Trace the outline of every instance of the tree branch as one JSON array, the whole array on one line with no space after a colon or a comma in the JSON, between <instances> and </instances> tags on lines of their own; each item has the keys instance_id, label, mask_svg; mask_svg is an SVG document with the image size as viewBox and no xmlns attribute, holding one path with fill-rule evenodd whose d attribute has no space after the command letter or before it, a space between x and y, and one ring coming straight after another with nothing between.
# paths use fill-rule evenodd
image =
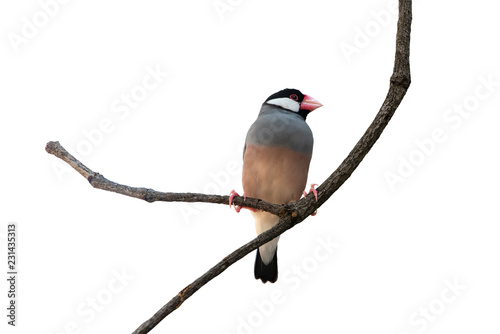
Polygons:
<instances>
[{"instance_id":1,"label":"tree branch","mask_svg":"<svg viewBox=\"0 0 500 334\"><path fill-rule=\"evenodd\" d=\"M103 175L93 171L78 160L72 155L57 141L51 141L46 144L45 150L49 153L54 155L67 163L88 180L92 187L144 200L148 202L162 201L167 202L203 202L217 204L229 204L229 196L211 195L195 193L183 193L161 192L149 188L139 187L132 187L120 184L107 179ZM265 211L280 216L286 214L286 209L284 205L279 205L271 203L258 199L248 197L245 199L239 196L234 198L233 204Z\"/></svg>"},{"instance_id":2,"label":"tree branch","mask_svg":"<svg viewBox=\"0 0 500 334\"><path fill-rule=\"evenodd\" d=\"M245 199L236 196L234 203L238 205L262 210L278 215L281 219L275 226L233 252L181 291L149 319L132 333L137 334L147 333L198 290L233 264L255 249L273 239L304 220L331 197L334 192L349 178L378 139L404 97L411 81L409 57L410 51L410 38L412 14L412 0L399 0L399 15L396 39L396 49L393 73L390 80L390 86L386 98L372 123L344 161L340 165L317 189L318 193L317 203L311 194L296 202L281 206L256 199ZM204 202L224 204L228 204L228 196L193 194L162 193L146 188L136 188L118 184L106 179L101 175L90 170L67 152L56 142L49 142L46 148L47 152L55 155L68 163L83 176L88 179L93 187L114 192L148 201L167 201Z\"/></svg>"}]
</instances>

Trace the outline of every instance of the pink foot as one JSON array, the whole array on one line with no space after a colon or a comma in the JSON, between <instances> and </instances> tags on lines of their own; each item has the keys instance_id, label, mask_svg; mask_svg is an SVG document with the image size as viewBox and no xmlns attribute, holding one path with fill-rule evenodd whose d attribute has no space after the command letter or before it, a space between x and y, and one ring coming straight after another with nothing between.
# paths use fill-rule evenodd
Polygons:
<instances>
[{"instance_id":1,"label":"pink foot","mask_svg":"<svg viewBox=\"0 0 500 334\"><path fill-rule=\"evenodd\" d=\"M232 202L235 196L240 196L234 189L230 192L229 202L229 206L230 210L232 206ZM241 208L240 206L236 205L234 206L235 210L238 214L240 212Z\"/></svg>"},{"instance_id":2,"label":"pink foot","mask_svg":"<svg viewBox=\"0 0 500 334\"><path fill-rule=\"evenodd\" d=\"M229 206L231 209L233 199L237 196L241 196L233 189L230 193L229 202ZM235 205L234 207L236 212L239 213L242 208L245 209L247 209L251 211L256 212L257 210L252 208L244 207L238 206L240 205ZM246 199L246 193L243 193L243 197L245 201Z\"/></svg>"},{"instance_id":3,"label":"pink foot","mask_svg":"<svg viewBox=\"0 0 500 334\"><path fill-rule=\"evenodd\" d=\"M311 189L310 187L309 193L313 192L312 193L314 194L316 201L318 201L318 197L316 189L314 187L319 185L317 184L311 184ZM304 191L303 192L304 197L305 197L309 194Z\"/></svg>"},{"instance_id":4,"label":"pink foot","mask_svg":"<svg viewBox=\"0 0 500 334\"><path fill-rule=\"evenodd\" d=\"M317 184L311 184L311 187L309 192L310 194L312 192L314 195L317 203L318 200L318 197L316 189L314 187L319 185ZM303 192L304 197L305 197L309 194L304 191ZM311 214L311 216L315 216L317 213L317 211L315 211L315 212Z\"/></svg>"}]
</instances>

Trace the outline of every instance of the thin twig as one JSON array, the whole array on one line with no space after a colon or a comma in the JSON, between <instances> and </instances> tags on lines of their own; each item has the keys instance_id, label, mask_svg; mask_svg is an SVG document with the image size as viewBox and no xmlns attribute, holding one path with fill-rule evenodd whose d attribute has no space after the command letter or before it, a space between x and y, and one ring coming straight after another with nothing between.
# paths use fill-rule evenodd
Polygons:
<instances>
[{"instance_id":1,"label":"thin twig","mask_svg":"<svg viewBox=\"0 0 500 334\"><path fill-rule=\"evenodd\" d=\"M69 153L58 141L52 141L47 143L45 148L48 153L52 154L66 162L88 180L94 188L108 191L144 200L148 202L162 201L169 202L204 202L208 203L229 205L229 196L213 195L194 193L184 193L160 192L149 188L139 187L132 187L120 184L107 179L101 174L94 172ZM285 205L279 205L271 203L258 199L248 197L245 199L242 197L238 196L233 199L233 204L256 209L272 213L279 216L285 214L287 209Z\"/></svg>"},{"instance_id":2,"label":"thin twig","mask_svg":"<svg viewBox=\"0 0 500 334\"><path fill-rule=\"evenodd\" d=\"M399 16L396 40L396 52L393 73L390 80L390 86L386 98L372 123L347 157L341 164L321 185L318 189L318 201L314 201L314 196L310 195L296 202L281 206L255 199L249 199L245 201L240 197L236 197L234 202L238 205L259 209L279 215L280 220L274 227L264 232L248 243L233 252L181 291L149 319L132 333L141 334L147 333L204 285L220 274L230 266L258 247L273 239L304 220L331 197L334 192L348 179L378 139L404 97L411 81L409 57L410 51L410 38L412 14L412 0L399 0ZM87 179L94 187L150 201L164 201L205 202L227 204L228 196L192 194L161 193L145 188L135 188L114 183L93 172L68 153L56 142L51 142L47 144L46 150L64 160Z\"/></svg>"}]
</instances>

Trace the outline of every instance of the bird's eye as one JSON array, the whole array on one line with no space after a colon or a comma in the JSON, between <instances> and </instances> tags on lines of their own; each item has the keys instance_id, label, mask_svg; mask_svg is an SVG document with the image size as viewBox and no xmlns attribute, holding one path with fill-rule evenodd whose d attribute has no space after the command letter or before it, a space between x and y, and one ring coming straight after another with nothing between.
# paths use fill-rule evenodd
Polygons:
<instances>
[{"instance_id":1,"label":"bird's eye","mask_svg":"<svg viewBox=\"0 0 500 334\"><path fill-rule=\"evenodd\" d=\"M288 97L291 97L289 98L295 101L298 101L298 96L296 94L292 94Z\"/></svg>"}]
</instances>

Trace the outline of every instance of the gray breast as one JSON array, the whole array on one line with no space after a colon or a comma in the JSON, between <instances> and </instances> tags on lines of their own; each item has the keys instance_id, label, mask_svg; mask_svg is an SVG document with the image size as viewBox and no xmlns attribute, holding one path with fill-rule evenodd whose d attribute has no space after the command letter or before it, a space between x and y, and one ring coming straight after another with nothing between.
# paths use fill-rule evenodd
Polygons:
<instances>
[{"instance_id":1,"label":"gray breast","mask_svg":"<svg viewBox=\"0 0 500 334\"><path fill-rule=\"evenodd\" d=\"M253 123L248 132L245 145L285 147L294 151L311 155L313 148L313 137L312 132L306 122L300 115L286 111L280 108L267 105L263 105L262 109L256 121Z\"/></svg>"}]
</instances>

